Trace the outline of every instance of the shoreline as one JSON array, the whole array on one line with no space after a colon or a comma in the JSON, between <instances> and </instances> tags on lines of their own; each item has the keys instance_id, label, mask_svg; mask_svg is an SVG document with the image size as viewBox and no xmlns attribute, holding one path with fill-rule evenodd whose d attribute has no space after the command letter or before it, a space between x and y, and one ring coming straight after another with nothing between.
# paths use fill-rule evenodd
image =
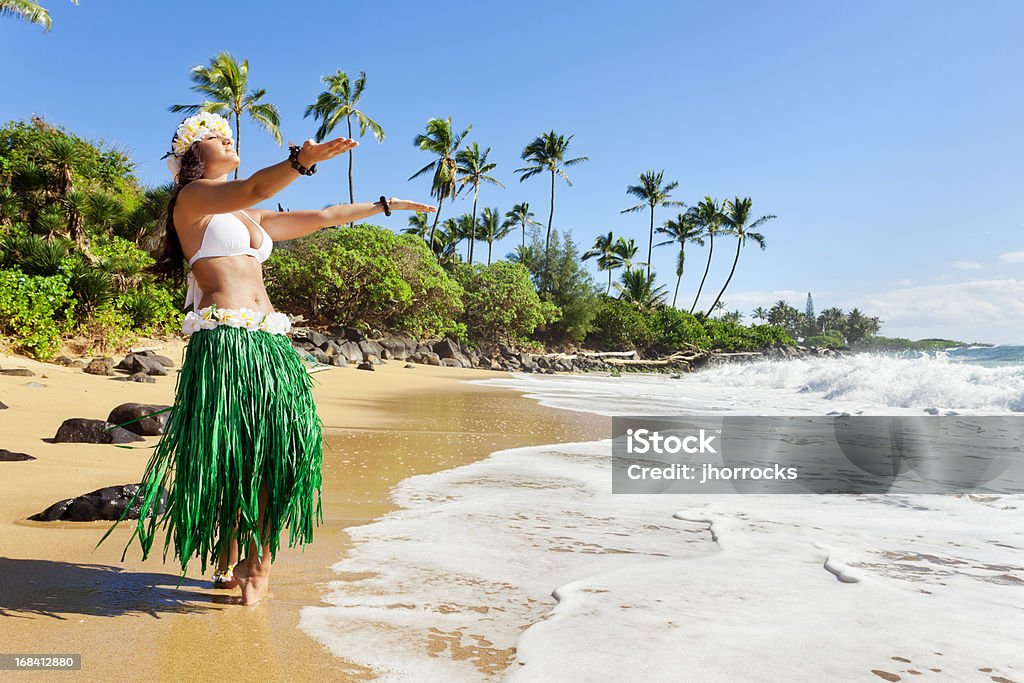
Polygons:
<instances>
[{"instance_id":1,"label":"shoreline","mask_svg":"<svg viewBox=\"0 0 1024 683\"><path fill-rule=\"evenodd\" d=\"M272 678L305 679L327 675L333 680L373 680L371 672L339 659L297 627L301 607L321 604L328 583L338 578L330 567L343 558L350 543L346 528L367 523L397 507L389 496L392 488L409 476L439 471L486 458L491 452L511 447L603 438L608 431L606 418L541 406L518 390L469 384L465 380L512 376L506 372L415 365L411 370L392 360L371 373L344 367L315 373L314 393L324 428L323 525L316 528L314 542L304 549L289 548L283 539L268 599L252 609L231 604L238 591L213 590L194 559L180 590L174 588L181 573L173 562L162 563L162 543L158 540L149 559L143 562L137 544L119 561L132 529L124 522L96 552L91 549L112 522L30 522L25 519L56 501L110 485L129 483L142 473L149 450L126 450L107 445L47 443L63 420L72 417L102 418L118 403L132 401L170 404L184 342L164 342L160 352L176 361L170 375L150 384L123 382L17 356L4 356L3 366L32 368L37 377L0 376L0 397L10 408L0 411L0 420L10 426L0 447L30 453L38 460L0 463L5 475L0 478L0 570L6 579L0 589L0 615L17 618L3 620L0 632L7 652L83 654L83 669L75 672L47 671L46 677L110 675L128 666L138 675L159 681L253 673ZM135 446L152 446L159 437L148 437Z\"/></svg>"}]
</instances>

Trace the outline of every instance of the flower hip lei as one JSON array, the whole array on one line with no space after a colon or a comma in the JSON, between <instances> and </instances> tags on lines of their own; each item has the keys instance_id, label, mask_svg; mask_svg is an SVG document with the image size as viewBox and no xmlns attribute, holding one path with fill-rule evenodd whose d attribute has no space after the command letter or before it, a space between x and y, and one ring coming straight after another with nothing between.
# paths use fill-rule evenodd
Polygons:
<instances>
[{"instance_id":1,"label":"flower hip lei","mask_svg":"<svg viewBox=\"0 0 1024 683\"><path fill-rule=\"evenodd\" d=\"M232 309L228 308L218 308L215 304L195 311L190 311L186 313L182 326L182 332L189 336L200 329L212 329L220 325L225 325L231 327L243 328L249 331L262 331L274 334L285 334L290 331L292 326L289 318L286 314L279 312L264 313L247 308Z\"/></svg>"}]
</instances>

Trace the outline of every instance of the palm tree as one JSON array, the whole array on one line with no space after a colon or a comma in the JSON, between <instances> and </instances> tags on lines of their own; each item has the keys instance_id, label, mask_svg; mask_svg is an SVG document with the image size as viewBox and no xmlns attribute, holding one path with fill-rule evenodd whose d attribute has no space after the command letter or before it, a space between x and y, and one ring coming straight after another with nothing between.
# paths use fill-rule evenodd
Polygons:
<instances>
[{"instance_id":1,"label":"palm tree","mask_svg":"<svg viewBox=\"0 0 1024 683\"><path fill-rule=\"evenodd\" d=\"M650 208L650 221L647 269L647 275L650 276L650 266L652 253L654 226L654 211L656 206L683 206L682 202L669 200L670 192L678 187L679 183L675 181L669 183L663 188L661 187L664 171L657 172L648 171L640 175L640 184L627 186L627 193L643 200L640 204L624 209L620 213L641 211L645 206Z\"/></svg>"},{"instance_id":2,"label":"palm tree","mask_svg":"<svg viewBox=\"0 0 1024 683\"><path fill-rule=\"evenodd\" d=\"M461 239L461 231L456 218L448 218L442 225L440 230L433 233L433 241L435 254L438 256L440 265L445 266L449 266L458 260L457 247L458 243Z\"/></svg>"},{"instance_id":3,"label":"palm tree","mask_svg":"<svg viewBox=\"0 0 1024 683\"><path fill-rule=\"evenodd\" d=\"M0 0L0 16L11 16L18 19L22 19L43 26L48 33L51 28L51 19L47 10L32 0ZM73 4L78 5L78 0L70 0Z\"/></svg>"},{"instance_id":4,"label":"palm tree","mask_svg":"<svg viewBox=\"0 0 1024 683\"><path fill-rule=\"evenodd\" d=\"M742 324L744 314L738 309L722 314L721 317L723 320L731 322L738 324Z\"/></svg>"},{"instance_id":5,"label":"palm tree","mask_svg":"<svg viewBox=\"0 0 1024 683\"><path fill-rule=\"evenodd\" d=\"M763 321L767 320L768 316L768 312L764 307L758 306L752 313L752 317L756 320Z\"/></svg>"},{"instance_id":6,"label":"palm tree","mask_svg":"<svg viewBox=\"0 0 1024 683\"><path fill-rule=\"evenodd\" d=\"M21 203L18 194L10 187L5 185L0 187L0 223L6 223L13 220L20 213Z\"/></svg>"},{"instance_id":7,"label":"palm tree","mask_svg":"<svg viewBox=\"0 0 1024 683\"><path fill-rule=\"evenodd\" d=\"M477 221L470 213L466 213L459 216L455 221L456 230L453 233L456 239L456 245L460 244L464 240L471 244L470 236L477 234L479 226ZM471 247L467 246L467 262Z\"/></svg>"},{"instance_id":8,"label":"palm tree","mask_svg":"<svg viewBox=\"0 0 1024 683\"><path fill-rule=\"evenodd\" d=\"M531 264L535 263L538 257L535 249L531 246L519 245L513 251L505 256L510 262L519 263L531 270Z\"/></svg>"},{"instance_id":9,"label":"palm tree","mask_svg":"<svg viewBox=\"0 0 1024 683\"><path fill-rule=\"evenodd\" d=\"M456 174L456 162L453 156L457 151L462 141L471 129L471 125L457 135L452 135L451 116L446 119L432 118L427 122L426 134L417 134L413 143L422 150L436 154L439 157L409 178L411 180L428 171L433 170L431 195L437 198L439 203L428 241L432 245L434 232L438 223L444 198L453 198L457 195Z\"/></svg>"},{"instance_id":10,"label":"palm tree","mask_svg":"<svg viewBox=\"0 0 1024 683\"><path fill-rule=\"evenodd\" d=\"M668 219L663 225L655 230L659 233L667 235L671 238L654 246L660 246L673 243L678 244L679 250L677 255L676 264L677 283L675 289L671 307L675 308L679 288L685 265L685 247L688 242L693 242L702 246L704 245L702 229L694 217L693 213L678 213L677 219Z\"/></svg>"},{"instance_id":11,"label":"palm tree","mask_svg":"<svg viewBox=\"0 0 1024 683\"><path fill-rule=\"evenodd\" d=\"M353 87L347 74L339 69L335 74L321 77L321 82L327 84L327 89L319 94L314 104L307 106L304 118L314 115L314 120L320 120L321 124L315 134L316 141L321 142L332 132L337 124L344 118L347 126L347 136L351 139L353 134L351 120L354 115L359 123L359 137L364 136L368 128L379 143L383 142L385 135L381 126L356 107L365 89L366 79L365 71L361 71ZM350 202L354 204L353 167L353 150L348 150L348 179Z\"/></svg>"},{"instance_id":12,"label":"palm tree","mask_svg":"<svg viewBox=\"0 0 1024 683\"><path fill-rule=\"evenodd\" d=\"M663 303L664 295L664 285L654 288L655 277L638 270L628 270L621 276L621 282L614 283L620 295L620 299L633 303L636 308L641 311L649 311L657 305Z\"/></svg>"},{"instance_id":13,"label":"palm tree","mask_svg":"<svg viewBox=\"0 0 1024 683\"><path fill-rule=\"evenodd\" d=\"M693 304L690 310L691 315L695 308L710 268L713 253L714 237L718 232L722 221L721 209L717 200L707 196L697 206L690 209L693 213L696 221L702 230L709 238L709 250L707 264Z\"/></svg>"},{"instance_id":14,"label":"palm tree","mask_svg":"<svg viewBox=\"0 0 1024 683\"><path fill-rule=\"evenodd\" d=\"M486 174L496 168L497 164L493 163L487 163L487 156L490 151L489 147L481 153L476 141L456 154L457 172L463 174L459 178L460 188L471 184L474 188L473 203L473 225L476 226L476 216L479 187L482 182L488 182L504 188L505 186L494 178ZM473 263L474 244L476 237L474 232L470 237L469 264Z\"/></svg>"},{"instance_id":15,"label":"palm tree","mask_svg":"<svg viewBox=\"0 0 1024 683\"><path fill-rule=\"evenodd\" d=\"M520 182L545 171L551 172L551 202L545 243L544 268L545 277L543 281L546 286L549 263L549 249L554 207L555 174L561 175L571 188L572 184L563 167L571 167L588 160L585 156L567 160L565 158L573 134L565 138L552 130L530 142L523 150L521 158L532 163L528 166L515 170L516 173L521 173Z\"/></svg>"},{"instance_id":16,"label":"palm tree","mask_svg":"<svg viewBox=\"0 0 1024 683\"><path fill-rule=\"evenodd\" d=\"M84 191L73 189L64 194L61 204L66 214L67 232L69 237L87 257L91 256L85 244L85 233L82 219L89 210L89 195Z\"/></svg>"},{"instance_id":17,"label":"palm tree","mask_svg":"<svg viewBox=\"0 0 1024 683\"><path fill-rule=\"evenodd\" d=\"M837 331L841 333L844 325L845 315L841 308L835 307L830 307L822 311L818 316L818 321L820 328L820 333L826 334L830 331Z\"/></svg>"},{"instance_id":18,"label":"palm tree","mask_svg":"<svg viewBox=\"0 0 1024 683\"><path fill-rule=\"evenodd\" d=\"M524 202L519 204L515 204L511 210L505 214L506 220L501 227L506 227L521 226L522 232L522 239L521 246L525 250L525 233L528 226L537 225L541 224L531 219L535 216L529 209L529 202Z\"/></svg>"},{"instance_id":19,"label":"palm tree","mask_svg":"<svg viewBox=\"0 0 1024 683\"><path fill-rule=\"evenodd\" d=\"M764 236L755 230L769 220L776 218L776 215L765 215L750 223L750 211L752 204L751 198L742 198L736 197L732 200L726 200L722 220L725 226L725 233L735 235L737 239L737 246L733 264L729 276L715 300L716 304L724 293L734 274L741 248L745 245L748 238L757 243L763 251L766 247Z\"/></svg>"},{"instance_id":20,"label":"palm tree","mask_svg":"<svg viewBox=\"0 0 1024 683\"><path fill-rule=\"evenodd\" d=\"M726 308L726 305L724 301L716 301L712 308L718 312L720 320L723 316L724 312ZM712 311L709 311L706 315L710 317Z\"/></svg>"},{"instance_id":21,"label":"palm tree","mask_svg":"<svg viewBox=\"0 0 1024 683\"><path fill-rule=\"evenodd\" d=\"M612 282L612 271L617 268L622 266L622 262L615 250L615 241L611 230L605 235L598 235L594 243L593 247L582 255L581 260L585 261L595 257L597 258L598 271L604 270L608 270L608 286L606 290L606 295L610 294Z\"/></svg>"},{"instance_id":22,"label":"palm tree","mask_svg":"<svg viewBox=\"0 0 1024 683\"><path fill-rule=\"evenodd\" d=\"M230 53L222 52L210 60L209 66L197 65L191 71L190 78L194 84L191 89L204 95L206 99L200 104L186 105L174 104L168 111L194 113L201 111L217 113L233 112L235 121L235 149L240 153L240 117L245 112L259 126L271 134L280 147L282 141L279 112L274 104L260 102L266 94L266 89L260 89L250 92L248 85L248 59L238 63ZM239 177L237 167L233 178Z\"/></svg>"},{"instance_id":23,"label":"palm tree","mask_svg":"<svg viewBox=\"0 0 1024 683\"><path fill-rule=\"evenodd\" d=\"M645 265L643 264L634 264L633 259L636 255L638 249L633 238L626 239L619 237L614 245L613 250L619 262L619 265L624 267L626 272L630 272L635 265Z\"/></svg>"},{"instance_id":24,"label":"palm tree","mask_svg":"<svg viewBox=\"0 0 1024 683\"><path fill-rule=\"evenodd\" d=\"M481 238L487 242L488 248L488 258L487 265L491 265L492 248L493 242L505 238L511 231L513 227L507 226L501 222L501 216L497 207L491 208L485 207L479 223L481 231Z\"/></svg>"},{"instance_id":25,"label":"palm tree","mask_svg":"<svg viewBox=\"0 0 1024 683\"><path fill-rule=\"evenodd\" d=\"M73 169L82 162L83 157L78 146L68 137L56 137L50 139L46 145L46 162L52 171L55 181L55 190L57 198L62 198L75 189L74 184Z\"/></svg>"},{"instance_id":26,"label":"palm tree","mask_svg":"<svg viewBox=\"0 0 1024 683\"><path fill-rule=\"evenodd\" d=\"M168 204L169 196L174 187L173 183L166 183L159 186L148 188L144 191L143 200L135 209L128 221L130 232L127 237L136 243L139 248L152 253L158 249L165 233L164 213Z\"/></svg>"},{"instance_id":27,"label":"palm tree","mask_svg":"<svg viewBox=\"0 0 1024 683\"><path fill-rule=\"evenodd\" d=\"M94 265L99 261L90 251L82 224L82 218L87 203L85 194L75 189L73 169L83 161L83 156L79 147L70 138L62 136L50 139L46 146L46 161L53 183L49 186L51 200L62 206L66 214L66 234L86 257L90 263Z\"/></svg>"}]
</instances>

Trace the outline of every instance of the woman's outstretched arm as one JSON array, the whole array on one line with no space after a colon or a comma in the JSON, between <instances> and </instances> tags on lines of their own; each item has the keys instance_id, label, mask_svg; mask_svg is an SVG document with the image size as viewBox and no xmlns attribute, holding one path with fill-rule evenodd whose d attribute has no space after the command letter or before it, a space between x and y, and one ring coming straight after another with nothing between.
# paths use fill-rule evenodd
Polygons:
<instances>
[{"instance_id":1,"label":"woman's outstretched arm","mask_svg":"<svg viewBox=\"0 0 1024 683\"><path fill-rule=\"evenodd\" d=\"M182 189L177 202L178 207L188 216L227 213L250 207L275 195L300 176L287 159L262 169L245 179L229 181L202 179L191 182ZM339 138L318 144L312 138L304 143L298 157L299 163L307 167L334 157L348 151L358 145L357 141L345 138Z\"/></svg>"},{"instance_id":2,"label":"woman's outstretched arm","mask_svg":"<svg viewBox=\"0 0 1024 683\"><path fill-rule=\"evenodd\" d=\"M261 216L261 225L275 242L290 240L306 235L326 227L341 225L361 220L384 211L382 203L378 201L335 205L319 210L305 210L282 212L264 211ZM412 201L390 198L388 203L392 211L407 210L431 213L437 210L434 206Z\"/></svg>"}]
</instances>

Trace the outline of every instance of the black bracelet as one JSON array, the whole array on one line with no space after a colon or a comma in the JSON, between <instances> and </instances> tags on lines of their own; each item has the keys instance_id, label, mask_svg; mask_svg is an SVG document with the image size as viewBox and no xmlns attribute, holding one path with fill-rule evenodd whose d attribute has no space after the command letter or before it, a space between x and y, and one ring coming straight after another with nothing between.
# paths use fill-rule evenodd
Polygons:
<instances>
[{"instance_id":1,"label":"black bracelet","mask_svg":"<svg viewBox=\"0 0 1024 683\"><path fill-rule=\"evenodd\" d=\"M391 216L391 210L389 205L385 196L380 196L379 201L382 203L384 210L386 216Z\"/></svg>"},{"instance_id":2,"label":"black bracelet","mask_svg":"<svg viewBox=\"0 0 1024 683\"><path fill-rule=\"evenodd\" d=\"M290 148L289 160L293 168L301 175L313 175L316 171L316 164L314 163L308 168L302 165L298 161L298 155L301 149L297 146L293 145Z\"/></svg>"}]
</instances>

